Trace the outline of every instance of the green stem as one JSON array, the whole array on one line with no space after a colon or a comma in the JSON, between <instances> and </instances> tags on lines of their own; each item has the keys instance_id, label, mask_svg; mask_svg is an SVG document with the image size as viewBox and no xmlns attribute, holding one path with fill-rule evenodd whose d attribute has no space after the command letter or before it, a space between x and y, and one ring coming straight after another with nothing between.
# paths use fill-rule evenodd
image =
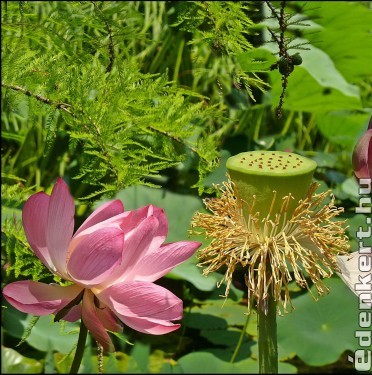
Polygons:
<instances>
[{"instance_id":1,"label":"green stem","mask_svg":"<svg viewBox=\"0 0 372 375\"><path fill-rule=\"evenodd\" d=\"M74 358L71 367L69 374L77 374L83 357L85 346L87 335L87 329L82 320L81 319L81 324L79 334L79 336Z\"/></svg>"},{"instance_id":2,"label":"green stem","mask_svg":"<svg viewBox=\"0 0 372 375\"><path fill-rule=\"evenodd\" d=\"M249 321L250 316L248 313L246 319L244 326L242 330L237 344L231 359L229 363L233 363L235 360L237 356L242 343L244 338Z\"/></svg>"},{"instance_id":3,"label":"green stem","mask_svg":"<svg viewBox=\"0 0 372 375\"><path fill-rule=\"evenodd\" d=\"M276 302L271 295L266 301L267 303L267 310L262 305L258 307L258 338L259 360L259 374L278 374L278 356L277 343L276 306Z\"/></svg>"}]
</instances>

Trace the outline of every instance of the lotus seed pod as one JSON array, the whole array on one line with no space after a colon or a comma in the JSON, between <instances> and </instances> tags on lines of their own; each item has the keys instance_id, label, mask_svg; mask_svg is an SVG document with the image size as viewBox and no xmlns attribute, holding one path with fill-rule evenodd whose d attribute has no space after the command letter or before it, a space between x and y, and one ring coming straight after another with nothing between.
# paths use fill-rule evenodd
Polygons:
<instances>
[{"instance_id":1,"label":"lotus seed pod","mask_svg":"<svg viewBox=\"0 0 372 375\"><path fill-rule=\"evenodd\" d=\"M246 218L254 212L259 212L260 221L270 215L271 220L275 220L276 214L281 214L281 222L286 217L290 218L299 201L305 197L312 181L313 173L318 165L312 160L297 154L279 151L251 151L241 153L231 157L227 161L226 166L229 172L231 180L235 183L236 194L239 199L243 200L243 214ZM286 200L286 204L283 206L284 198L290 195L292 199Z\"/></svg>"}]
</instances>

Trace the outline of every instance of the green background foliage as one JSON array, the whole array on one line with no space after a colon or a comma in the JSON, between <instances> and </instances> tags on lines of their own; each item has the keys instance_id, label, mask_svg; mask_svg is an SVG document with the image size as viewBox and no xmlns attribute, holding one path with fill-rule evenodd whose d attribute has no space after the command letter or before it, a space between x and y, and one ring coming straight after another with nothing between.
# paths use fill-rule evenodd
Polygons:
<instances>
[{"instance_id":1,"label":"green background foliage","mask_svg":"<svg viewBox=\"0 0 372 375\"><path fill-rule=\"evenodd\" d=\"M352 252L357 250L356 231L366 218L353 212L358 200L358 186L353 176L351 157L355 142L365 130L372 113L371 88L372 43L370 31L372 16L369 2L287 2L286 48L289 54L299 52L303 61L288 77L281 118L275 117L282 90L282 75L274 66L278 59L278 44L271 34L280 35L280 28L268 5L260 1L225 2L123 1L69 1L47 2L4 1L2 7L2 286L15 280L32 279L47 282L55 281L31 252L22 228L21 210L28 197L38 191L50 192L57 177L61 175L69 185L76 204L76 228L101 202L114 198L122 199L126 211L151 203L164 208L171 226L167 242L187 239L192 214L203 209L202 198L215 195L213 184L226 180L225 162L230 155L249 150L289 150L313 159L319 164L314 177L321 185L320 190L333 189L337 206L344 206ZM154 337L126 329L122 337L114 337L117 353L104 356L104 373L258 373L256 315L253 311L246 325L246 292L240 280L236 280L227 301L220 297L224 290L215 286L223 276L217 273L204 278L194 256L158 281L184 300L184 316L181 329L165 336ZM292 285L294 312L278 319L279 370L283 373L349 373L354 371L346 356L359 348L353 334L358 324L357 299L335 274L328 282L331 293L314 303L309 294ZM69 370L79 325L55 323L48 316L38 320L17 311L3 301L2 373L65 373ZM97 373L97 346L89 339L80 372ZM236 345L243 330L242 343L237 352ZM279 11L280 1L269 4ZM205 246L207 240L193 237Z\"/></svg>"}]
</instances>

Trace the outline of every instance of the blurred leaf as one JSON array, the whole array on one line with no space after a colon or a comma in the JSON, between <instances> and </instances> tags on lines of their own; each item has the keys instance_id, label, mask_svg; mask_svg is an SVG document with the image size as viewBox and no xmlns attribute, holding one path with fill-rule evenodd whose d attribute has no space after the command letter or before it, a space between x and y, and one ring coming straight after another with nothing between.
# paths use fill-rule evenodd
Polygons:
<instances>
[{"instance_id":1,"label":"blurred leaf","mask_svg":"<svg viewBox=\"0 0 372 375\"><path fill-rule=\"evenodd\" d=\"M259 373L258 368L258 361L253 359L249 358L236 363L236 367L243 373L254 373L258 374ZM288 363L279 362L278 367L278 373L281 374L288 374L297 373L297 368L294 366Z\"/></svg>"},{"instance_id":2,"label":"blurred leaf","mask_svg":"<svg viewBox=\"0 0 372 375\"><path fill-rule=\"evenodd\" d=\"M148 369L149 358L150 352L150 346L149 344L145 344L139 341L137 342L136 342L131 352L131 357L138 363L140 371L143 373L146 373Z\"/></svg>"},{"instance_id":3,"label":"blurred leaf","mask_svg":"<svg viewBox=\"0 0 372 375\"><path fill-rule=\"evenodd\" d=\"M164 363L161 369L160 373L171 374L182 374L183 372L181 366L180 366L176 363Z\"/></svg>"},{"instance_id":4,"label":"blurred leaf","mask_svg":"<svg viewBox=\"0 0 372 375\"><path fill-rule=\"evenodd\" d=\"M317 114L316 118L318 128L324 137L334 144L342 146L347 150L352 151L359 137L367 128L371 113L357 113L342 111L340 112L333 112L325 114Z\"/></svg>"},{"instance_id":5,"label":"blurred leaf","mask_svg":"<svg viewBox=\"0 0 372 375\"><path fill-rule=\"evenodd\" d=\"M205 351L212 354L216 357L226 362L230 362L234 354L237 345L237 341L229 347L215 346L205 349ZM246 359L251 356L252 352L251 348L255 343L255 341L246 341L240 345L238 353L235 358L235 361L232 363L238 363L241 361ZM252 359L256 359L252 357Z\"/></svg>"},{"instance_id":6,"label":"blurred leaf","mask_svg":"<svg viewBox=\"0 0 372 375\"><path fill-rule=\"evenodd\" d=\"M184 315L183 322L184 325L195 329L207 330L211 329L212 330L220 329L225 331L228 326L226 320L220 317L208 314L197 312L192 312Z\"/></svg>"},{"instance_id":7,"label":"blurred leaf","mask_svg":"<svg viewBox=\"0 0 372 375\"><path fill-rule=\"evenodd\" d=\"M51 349L47 351L44 358L44 374L52 374L56 373L56 369L54 361L54 353L52 349Z\"/></svg>"},{"instance_id":8,"label":"blurred leaf","mask_svg":"<svg viewBox=\"0 0 372 375\"><path fill-rule=\"evenodd\" d=\"M192 257L187 260L176 267L170 272L165 276L178 279L183 279L189 282L193 285L198 289L202 291L211 291L216 288L217 282L219 279L216 273L212 273L207 276L202 275L201 268L197 267L197 259L194 258L196 257Z\"/></svg>"},{"instance_id":9,"label":"blurred leaf","mask_svg":"<svg viewBox=\"0 0 372 375\"><path fill-rule=\"evenodd\" d=\"M186 355L182 357L178 360L178 364L181 368L184 373L204 373L208 374L219 373L240 373L240 371L235 364L228 363L221 360L216 357L210 353L202 352L195 352Z\"/></svg>"},{"instance_id":10,"label":"blurred leaf","mask_svg":"<svg viewBox=\"0 0 372 375\"><path fill-rule=\"evenodd\" d=\"M275 142L275 149L281 151L286 151L288 148L292 153L295 148L296 141L296 137L295 133L289 133L291 134L281 135L277 136Z\"/></svg>"},{"instance_id":11,"label":"blurred leaf","mask_svg":"<svg viewBox=\"0 0 372 375\"><path fill-rule=\"evenodd\" d=\"M275 137L273 136L266 136L268 137L263 137L256 140L255 139L255 143L261 147L262 149L267 150L271 148L274 145L275 141Z\"/></svg>"},{"instance_id":12,"label":"blurred leaf","mask_svg":"<svg viewBox=\"0 0 372 375\"><path fill-rule=\"evenodd\" d=\"M349 197L357 202L360 197L359 192L359 186L357 183L355 178L354 177L350 177L343 182L341 186L343 192Z\"/></svg>"},{"instance_id":13,"label":"blurred leaf","mask_svg":"<svg viewBox=\"0 0 372 375\"><path fill-rule=\"evenodd\" d=\"M54 323L52 316L42 316L32 330L30 335L26 341L29 345L41 351L55 350L64 353L68 353L76 343L78 338L78 332L79 324L62 321Z\"/></svg>"},{"instance_id":14,"label":"blurred leaf","mask_svg":"<svg viewBox=\"0 0 372 375\"><path fill-rule=\"evenodd\" d=\"M357 340L355 337L355 331L359 329L358 323L359 323L358 299L338 277L325 280L325 284L331 289L330 294L319 298L318 303L314 301L308 292L296 298L292 301L295 308L293 312L278 318L277 322L278 326L278 343L286 352L294 352L307 364L313 366L319 366L331 363L336 362L342 353L347 350L355 351L357 348ZM315 288L311 288L315 296L316 294Z\"/></svg>"},{"instance_id":15,"label":"blurred leaf","mask_svg":"<svg viewBox=\"0 0 372 375\"><path fill-rule=\"evenodd\" d=\"M3 309L3 314L2 327L6 333L12 336L21 340L25 331L25 326L27 326L26 322L25 324L26 319L28 321L32 318L26 314L16 309L10 305L4 300L2 301Z\"/></svg>"},{"instance_id":16,"label":"blurred leaf","mask_svg":"<svg viewBox=\"0 0 372 375\"><path fill-rule=\"evenodd\" d=\"M336 166L337 160L337 156L333 153L328 153L320 151L317 151L315 155L312 159L317 163L318 167L322 167L333 168Z\"/></svg>"},{"instance_id":17,"label":"blurred leaf","mask_svg":"<svg viewBox=\"0 0 372 375\"><path fill-rule=\"evenodd\" d=\"M168 359L165 352L161 350L155 349L150 355L149 360L148 371L151 373L158 373L163 372L164 366L164 364L173 364L177 363L174 360Z\"/></svg>"},{"instance_id":18,"label":"blurred leaf","mask_svg":"<svg viewBox=\"0 0 372 375\"><path fill-rule=\"evenodd\" d=\"M37 323L32 329L31 333L26 341L29 345L38 350L45 352L49 350L55 350L59 352L66 353L70 352L73 347L77 342L79 325L76 323L72 323L63 321L54 323L52 315L40 317ZM25 330L33 316L22 313L9 305L4 311L3 328L9 334L17 338L21 339Z\"/></svg>"},{"instance_id":19,"label":"blurred leaf","mask_svg":"<svg viewBox=\"0 0 372 375\"><path fill-rule=\"evenodd\" d=\"M25 357L13 349L2 346L1 349L1 374L38 374L43 372L43 364L39 361L35 359Z\"/></svg>"},{"instance_id":20,"label":"blurred leaf","mask_svg":"<svg viewBox=\"0 0 372 375\"><path fill-rule=\"evenodd\" d=\"M14 218L16 220L21 220L22 218L22 210L20 209L9 207L4 206L2 202L2 206L1 213L2 213L1 218L2 224L6 219L10 219Z\"/></svg>"},{"instance_id":21,"label":"blurred leaf","mask_svg":"<svg viewBox=\"0 0 372 375\"><path fill-rule=\"evenodd\" d=\"M357 86L349 84L340 72L336 68L331 58L322 50L312 45L306 45L306 50L301 51L302 62L301 67L305 69L316 81L320 86L335 89L352 100L359 101L359 91ZM296 43L305 43L308 41L297 37Z\"/></svg>"},{"instance_id":22,"label":"blurred leaf","mask_svg":"<svg viewBox=\"0 0 372 375\"><path fill-rule=\"evenodd\" d=\"M221 330L202 330L200 335L204 337L213 344L225 346L227 346L227 347L236 345L238 341L241 334L241 330L235 329L225 329Z\"/></svg>"},{"instance_id":23,"label":"blurred leaf","mask_svg":"<svg viewBox=\"0 0 372 375\"><path fill-rule=\"evenodd\" d=\"M203 304L199 307L193 307L191 311L195 313L210 315L223 319L231 326L238 325L243 326L246 320L247 306L241 305L230 299L221 297L217 300L208 300Z\"/></svg>"},{"instance_id":24,"label":"blurred leaf","mask_svg":"<svg viewBox=\"0 0 372 375\"><path fill-rule=\"evenodd\" d=\"M178 363L184 373L207 373L211 374L216 373L225 373L229 374L236 373L243 373L247 374L258 373L258 362L250 358L234 363L225 362L214 356L213 354L205 352L195 352L181 357ZM279 363L279 373L296 373L297 371L296 367L290 364L284 363Z\"/></svg>"}]
</instances>

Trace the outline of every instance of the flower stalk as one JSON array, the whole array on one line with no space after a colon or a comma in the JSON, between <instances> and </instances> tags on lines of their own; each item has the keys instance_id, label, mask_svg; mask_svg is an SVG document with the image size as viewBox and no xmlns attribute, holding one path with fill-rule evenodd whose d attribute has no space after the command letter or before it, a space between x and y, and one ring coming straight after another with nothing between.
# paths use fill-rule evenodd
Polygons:
<instances>
[{"instance_id":1,"label":"flower stalk","mask_svg":"<svg viewBox=\"0 0 372 375\"><path fill-rule=\"evenodd\" d=\"M259 374L278 374L278 360L277 337L277 326L276 322L277 310L277 304L272 295L269 295L266 301L262 301L261 305L265 306L259 306L257 310L258 318L258 339L259 361Z\"/></svg>"},{"instance_id":2,"label":"flower stalk","mask_svg":"<svg viewBox=\"0 0 372 375\"><path fill-rule=\"evenodd\" d=\"M85 325L81 319L78 341L76 349L75 354L70 370L69 374L78 374L78 370L79 370L84 353L87 335L88 331Z\"/></svg>"}]
</instances>

